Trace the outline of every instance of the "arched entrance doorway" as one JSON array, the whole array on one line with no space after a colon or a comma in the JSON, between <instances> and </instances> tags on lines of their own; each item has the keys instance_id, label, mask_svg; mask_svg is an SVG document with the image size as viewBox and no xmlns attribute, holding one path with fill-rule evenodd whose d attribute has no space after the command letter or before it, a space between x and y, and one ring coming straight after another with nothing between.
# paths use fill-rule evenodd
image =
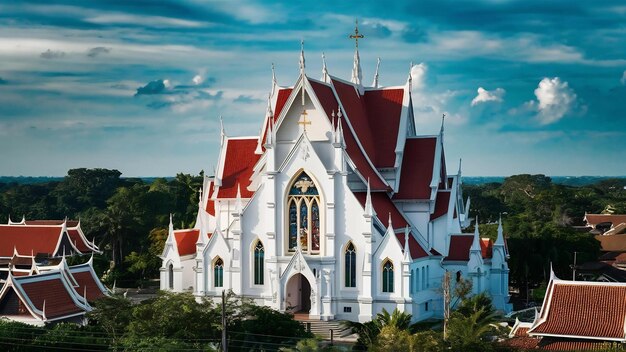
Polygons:
<instances>
[{"instance_id":1,"label":"arched entrance doorway","mask_svg":"<svg viewBox=\"0 0 626 352\"><path fill-rule=\"evenodd\" d=\"M287 283L286 288L285 301L286 299L286 310L292 313L298 313L309 314L311 307L311 287L309 282L304 275L298 273L291 277Z\"/></svg>"}]
</instances>

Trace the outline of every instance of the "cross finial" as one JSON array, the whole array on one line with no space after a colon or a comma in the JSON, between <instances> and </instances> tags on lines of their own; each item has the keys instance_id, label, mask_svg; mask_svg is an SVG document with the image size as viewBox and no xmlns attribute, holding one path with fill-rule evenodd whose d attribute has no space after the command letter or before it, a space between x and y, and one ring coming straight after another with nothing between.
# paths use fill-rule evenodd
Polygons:
<instances>
[{"instance_id":1,"label":"cross finial","mask_svg":"<svg viewBox=\"0 0 626 352\"><path fill-rule=\"evenodd\" d=\"M349 35L349 38L355 40L355 45L358 50L358 40L364 38L364 35L359 33L358 26L358 19L355 19L355 27L354 34Z\"/></svg>"},{"instance_id":2,"label":"cross finial","mask_svg":"<svg viewBox=\"0 0 626 352\"><path fill-rule=\"evenodd\" d=\"M298 121L298 125L299 124L303 126L303 131L306 132L306 125L310 125L311 123L311 121L307 119L307 114L306 110L303 109L302 115L302 119Z\"/></svg>"}]
</instances>

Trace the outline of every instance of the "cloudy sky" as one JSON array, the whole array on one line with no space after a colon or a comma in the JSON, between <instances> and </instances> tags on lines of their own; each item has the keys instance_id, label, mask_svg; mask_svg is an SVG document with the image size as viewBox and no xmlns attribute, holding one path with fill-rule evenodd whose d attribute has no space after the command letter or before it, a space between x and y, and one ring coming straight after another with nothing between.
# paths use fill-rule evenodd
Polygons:
<instances>
[{"instance_id":1,"label":"cloudy sky","mask_svg":"<svg viewBox=\"0 0 626 352\"><path fill-rule=\"evenodd\" d=\"M405 83L411 60L414 64L414 103L419 133L437 133L442 113L446 112L446 146L449 166L453 171L462 156L465 175L509 175L519 173L542 173L550 175L626 175L626 123L626 5L623 0L586 1L503 0L363 1L293 1L281 3L253 1L149 0L121 1L89 0L15 0L0 3L0 175L64 175L70 167L102 167L119 169L126 176L167 176L182 172L212 171L217 155L220 114L230 135L257 134L265 112L265 98L271 86L271 63L275 63L279 85L293 85L298 75L299 40L304 38L308 75L321 76L321 54L325 51L330 74L349 79L354 45L347 37L357 16L365 39L359 43L365 81L370 82L377 58L382 58L380 81L385 86Z\"/></svg>"}]
</instances>

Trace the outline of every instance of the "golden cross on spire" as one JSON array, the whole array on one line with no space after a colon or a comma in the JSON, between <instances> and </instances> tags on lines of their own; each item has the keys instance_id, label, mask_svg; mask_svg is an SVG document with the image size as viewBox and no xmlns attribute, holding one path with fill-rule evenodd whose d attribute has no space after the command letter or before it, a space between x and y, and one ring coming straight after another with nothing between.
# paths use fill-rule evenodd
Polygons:
<instances>
[{"instance_id":1,"label":"golden cross on spire","mask_svg":"<svg viewBox=\"0 0 626 352\"><path fill-rule=\"evenodd\" d=\"M306 119L308 114L307 114L306 110L303 110L302 115L302 119L298 121L298 125L299 124L303 126L303 129L306 133L306 125L311 125L311 121Z\"/></svg>"},{"instance_id":2,"label":"golden cross on spire","mask_svg":"<svg viewBox=\"0 0 626 352\"><path fill-rule=\"evenodd\" d=\"M358 25L358 19L356 19L355 22L355 27L354 34L349 35L350 40L351 39L354 39L355 41L356 48L358 48L358 40L364 38L364 36L363 34L359 34Z\"/></svg>"}]
</instances>

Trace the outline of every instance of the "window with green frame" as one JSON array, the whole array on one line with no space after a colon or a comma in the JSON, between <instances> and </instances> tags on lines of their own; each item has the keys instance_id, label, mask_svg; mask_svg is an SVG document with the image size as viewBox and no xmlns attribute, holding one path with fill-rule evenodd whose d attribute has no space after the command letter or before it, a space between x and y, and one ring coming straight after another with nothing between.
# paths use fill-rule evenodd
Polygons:
<instances>
[{"instance_id":1,"label":"window with green frame","mask_svg":"<svg viewBox=\"0 0 626 352\"><path fill-rule=\"evenodd\" d=\"M264 247L260 239L256 244L254 248L254 269L253 267L254 273L254 285L264 285Z\"/></svg>"},{"instance_id":2,"label":"window with green frame","mask_svg":"<svg viewBox=\"0 0 626 352\"><path fill-rule=\"evenodd\" d=\"M346 248L345 253L345 287L356 287L356 249L351 241Z\"/></svg>"},{"instance_id":3,"label":"window with green frame","mask_svg":"<svg viewBox=\"0 0 626 352\"><path fill-rule=\"evenodd\" d=\"M393 292L394 290L394 271L393 264L388 258L384 263L382 269L382 285L383 283L382 291L385 292Z\"/></svg>"},{"instance_id":4,"label":"window with green frame","mask_svg":"<svg viewBox=\"0 0 626 352\"><path fill-rule=\"evenodd\" d=\"M215 261L214 266L214 286L217 287L223 287L223 261L220 257Z\"/></svg>"}]
</instances>

